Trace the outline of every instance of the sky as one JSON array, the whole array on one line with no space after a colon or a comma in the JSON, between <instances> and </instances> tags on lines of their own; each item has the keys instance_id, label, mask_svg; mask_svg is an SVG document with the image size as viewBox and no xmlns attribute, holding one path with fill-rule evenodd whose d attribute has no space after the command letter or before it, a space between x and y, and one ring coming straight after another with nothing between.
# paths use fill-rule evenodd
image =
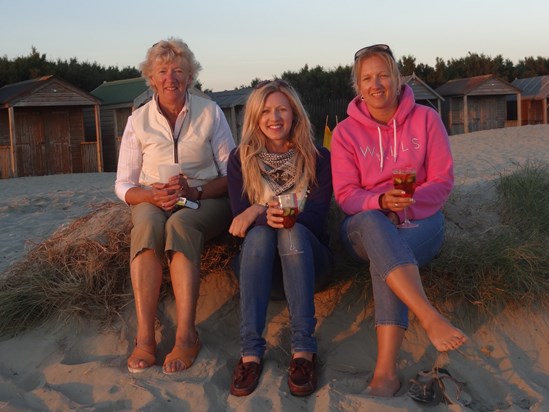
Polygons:
<instances>
[{"instance_id":1,"label":"sky","mask_svg":"<svg viewBox=\"0 0 549 412\"><path fill-rule=\"evenodd\" d=\"M453 0L382 1L354 0L280 0L274 1L252 0L166 0L162 1L124 0L0 0L0 56L10 59L29 55L32 47L52 61L75 58L80 62L96 63L103 66L138 67L150 46L159 40L176 36L188 44L203 68L198 78L205 90L222 91L250 84L252 80L279 77L286 71L298 72L307 64L310 68L321 66L327 70L351 64L355 51L365 46L380 43L389 44L397 58L412 56L419 62L434 67L437 57L445 61L465 57L470 53L482 53L491 57L499 55L515 64L526 57L549 56L549 0Z\"/></svg>"}]
</instances>

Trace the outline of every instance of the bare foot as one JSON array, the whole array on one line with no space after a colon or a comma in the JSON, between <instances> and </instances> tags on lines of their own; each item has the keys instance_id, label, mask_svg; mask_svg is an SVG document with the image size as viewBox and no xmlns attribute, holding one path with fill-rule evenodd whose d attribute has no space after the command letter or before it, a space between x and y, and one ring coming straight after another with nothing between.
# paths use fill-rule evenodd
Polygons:
<instances>
[{"instance_id":1,"label":"bare foot","mask_svg":"<svg viewBox=\"0 0 549 412\"><path fill-rule=\"evenodd\" d=\"M380 378L374 377L368 386L365 393L369 396L382 397L391 397L395 395L399 390L401 386L400 380L396 377L392 378L378 377Z\"/></svg>"},{"instance_id":2,"label":"bare foot","mask_svg":"<svg viewBox=\"0 0 549 412\"><path fill-rule=\"evenodd\" d=\"M439 315L431 320L428 324L424 325L424 328L429 338L436 349L441 352L445 352L449 350L455 350L465 343L466 343L468 339L466 335L459 329L450 324L446 319Z\"/></svg>"},{"instance_id":3,"label":"bare foot","mask_svg":"<svg viewBox=\"0 0 549 412\"><path fill-rule=\"evenodd\" d=\"M143 371L148 368L155 364L155 352L156 348L152 345L143 345L143 347L136 345L132 353L127 361L127 366L129 371L133 373L137 373Z\"/></svg>"},{"instance_id":4,"label":"bare foot","mask_svg":"<svg viewBox=\"0 0 549 412\"><path fill-rule=\"evenodd\" d=\"M197 334L195 342L194 343L181 345L176 344L171 352L166 356L163 367L164 373L169 375L177 373L189 368L192 366L201 348L201 344Z\"/></svg>"}]
</instances>

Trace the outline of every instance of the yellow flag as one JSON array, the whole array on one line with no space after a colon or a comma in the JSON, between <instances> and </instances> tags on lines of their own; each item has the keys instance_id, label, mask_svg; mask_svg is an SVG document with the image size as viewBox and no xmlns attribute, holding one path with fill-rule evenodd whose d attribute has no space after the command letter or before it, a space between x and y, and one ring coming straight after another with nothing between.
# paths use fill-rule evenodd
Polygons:
<instances>
[{"instance_id":1,"label":"yellow flag","mask_svg":"<svg viewBox=\"0 0 549 412\"><path fill-rule=\"evenodd\" d=\"M325 127L323 143L323 146L330 150L331 146L332 134L332 132L326 123Z\"/></svg>"}]
</instances>

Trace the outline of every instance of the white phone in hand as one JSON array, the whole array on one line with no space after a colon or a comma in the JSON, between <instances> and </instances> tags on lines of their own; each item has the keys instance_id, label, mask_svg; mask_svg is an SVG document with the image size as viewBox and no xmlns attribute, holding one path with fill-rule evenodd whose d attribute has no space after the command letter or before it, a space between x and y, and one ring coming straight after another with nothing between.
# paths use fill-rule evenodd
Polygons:
<instances>
[{"instance_id":1,"label":"white phone in hand","mask_svg":"<svg viewBox=\"0 0 549 412\"><path fill-rule=\"evenodd\" d=\"M188 199L184 197L179 197L179 198L176 204L177 205L181 207L186 207L192 209L198 209L200 206L200 202L198 201L193 201Z\"/></svg>"}]
</instances>

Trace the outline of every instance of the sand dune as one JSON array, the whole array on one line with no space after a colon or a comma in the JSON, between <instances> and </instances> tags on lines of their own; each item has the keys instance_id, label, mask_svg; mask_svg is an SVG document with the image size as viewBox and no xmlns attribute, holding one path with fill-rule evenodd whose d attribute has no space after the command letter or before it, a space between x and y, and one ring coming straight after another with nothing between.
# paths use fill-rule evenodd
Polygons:
<instances>
[{"instance_id":1,"label":"sand dune","mask_svg":"<svg viewBox=\"0 0 549 412\"><path fill-rule=\"evenodd\" d=\"M128 308L123 321L109 333L99 333L95 325L76 323L63 326L48 324L14 338L0 340L0 411L59 411L64 410L141 411L261 411L266 410L289 411L307 410L322 411L395 411L422 410L421 406L406 395L407 383L419 370L431 368L435 362L446 366L455 378L466 383L465 389L473 400L469 407L439 404L429 411L498 411L549 411L549 313L505 310L489 319L460 319L461 325L471 338L462 351L439 356L429 343L425 334L414 322L406 335L399 362L403 387L396 397L389 399L369 398L364 392L375 362L376 346L371 317L371 306L360 289L348 282L317 294L319 357L321 361L319 388L311 397L301 399L290 396L286 383L286 372L289 361L289 318L284 302L273 301L269 308L266 334L269 347L259 388L250 397L238 398L229 395L230 376L238 357L239 304L236 284L228 272L215 272L202 280L198 309L198 328L204 346L194 366L175 377L166 377L161 370L162 360L173 344L174 303L169 299L160 304L159 317L157 366L139 375L130 375L126 368L126 359L133 344L134 322L133 308ZM100 202L116 199L113 192L114 173L19 178L0 181L0 276L36 243L48 238L56 229L91 211ZM451 136L457 187L447 207L449 230L474 231L498 223L493 210L495 178L528 161L549 162L549 126L526 126Z\"/></svg>"}]
</instances>

